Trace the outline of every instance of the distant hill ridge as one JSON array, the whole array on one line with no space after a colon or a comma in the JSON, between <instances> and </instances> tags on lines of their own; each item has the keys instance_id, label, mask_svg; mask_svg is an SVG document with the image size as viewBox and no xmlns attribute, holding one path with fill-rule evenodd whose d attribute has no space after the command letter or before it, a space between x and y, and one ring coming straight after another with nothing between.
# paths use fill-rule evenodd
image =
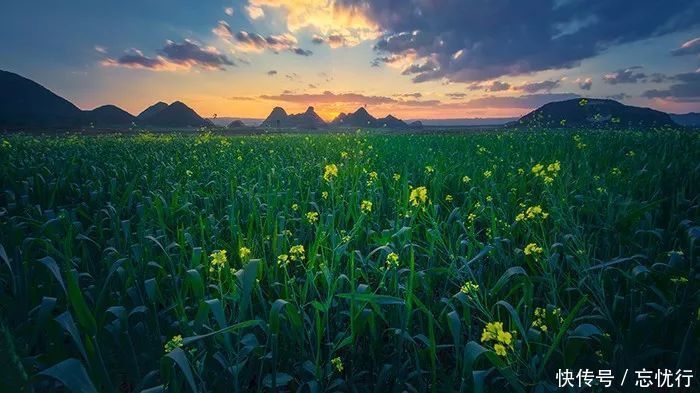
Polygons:
<instances>
[{"instance_id":1,"label":"distant hill ridge","mask_svg":"<svg viewBox=\"0 0 700 393\"><path fill-rule=\"evenodd\" d=\"M284 109L280 107L275 107L267 118L263 122L261 126L265 127L282 128L299 128L314 129L323 127L327 125L325 121L317 114L312 106L309 106L305 112L297 114L288 115Z\"/></svg>"},{"instance_id":2,"label":"distant hill ridge","mask_svg":"<svg viewBox=\"0 0 700 393\"><path fill-rule=\"evenodd\" d=\"M212 121L202 118L191 108L178 100L170 104L159 102L147 108L136 117L114 105L104 105L91 110L84 111L36 82L11 72L0 70L0 129L11 129L29 127L40 127L129 126L133 125L177 128L213 126ZM671 126L700 126L700 114L694 113L670 115L656 110L625 105L609 99L582 98L548 103L507 125L514 127L582 127L619 128L640 127L645 128ZM401 129L423 127L421 120L409 124L391 115L381 118L374 118L363 106L351 113L342 113L329 123L325 122L310 105L304 113L288 114L282 107L275 107L262 124L263 127L318 129L327 126ZM243 123L231 122L229 128L244 127ZM424 120L429 125L430 120Z\"/></svg>"},{"instance_id":3,"label":"distant hill ridge","mask_svg":"<svg viewBox=\"0 0 700 393\"><path fill-rule=\"evenodd\" d=\"M648 108L629 106L610 99L581 98L548 103L522 117L517 122L509 123L510 126L570 128L575 127L620 128L640 127L647 128L669 126L677 126L669 114Z\"/></svg>"},{"instance_id":4,"label":"distant hill ridge","mask_svg":"<svg viewBox=\"0 0 700 393\"><path fill-rule=\"evenodd\" d=\"M52 92L43 86L31 80L14 73L0 70L0 127L16 128L21 127L69 127L92 126L129 126L135 123L141 126L172 127L176 128L210 126L212 123L198 115L195 111L183 103L178 101L168 104L160 102L148 108L137 116L133 115L114 105L104 105L91 110L83 111L65 99Z\"/></svg>"}]
</instances>

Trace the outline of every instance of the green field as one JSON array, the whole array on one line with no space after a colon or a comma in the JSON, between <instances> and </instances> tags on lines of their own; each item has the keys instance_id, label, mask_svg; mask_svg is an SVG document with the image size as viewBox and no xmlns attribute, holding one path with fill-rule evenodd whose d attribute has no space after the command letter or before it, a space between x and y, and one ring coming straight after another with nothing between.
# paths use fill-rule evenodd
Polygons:
<instances>
[{"instance_id":1,"label":"green field","mask_svg":"<svg viewBox=\"0 0 700 393\"><path fill-rule=\"evenodd\" d=\"M55 391L63 385L73 392L172 391L355 391L544 391L556 388L557 369L610 369L619 379L626 369L694 369L696 384L700 351L700 136L695 132L497 132L441 135L393 135L365 133L229 137L165 135L35 137L10 134L0 138L0 368L5 372L4 391Z\"/></svg>"}]
</instances>

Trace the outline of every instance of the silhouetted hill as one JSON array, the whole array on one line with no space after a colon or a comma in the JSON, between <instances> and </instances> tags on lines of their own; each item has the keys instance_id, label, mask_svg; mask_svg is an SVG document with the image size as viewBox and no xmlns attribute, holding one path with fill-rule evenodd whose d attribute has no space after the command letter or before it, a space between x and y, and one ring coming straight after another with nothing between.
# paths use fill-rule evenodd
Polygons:
<instances>
[{"instance_id":1,"label":"silhouetted hill","mask_svg":"<svg viewBox=\"0 0 700 393\"><path fill-rule=\"evenodd\" d=\"M357 127L375 127L376 125L377 119L368 113L364 107L359 107L355 112L347 114L343 113L339 114L330 124L338 126Z\"/></svg>"},{"instance_id":2,"label":"silhouetted hill","mask_svg":"<svg viewBox=\"0 0 700 393\"><path fill-rule=\"evenodd\" d=\"M684 114L669 114L672 120L679 124L683 126L695 127L700 126L700 113L692 112Z\"/></svg>"},{"instance_id":3,"label":"silhouetted hill","mask_svg":"<svg viewBox=\"0 0 700 393\"><path fill-rule=\"evenodd\" d=\"M397 118L392 115L389 115L385 117L377 120L375 124L380 127L387 128L406 128L407 124L403 121Z\"/></svg>"},{"instance_id":4,"label":"silhouetted hill","mask_svg":"<svg viewBox=\"0 0 700 393\"><path fill-rule=\"evenodd\" d=\"M355 112L347 114L343 113L339 114L330 124L335 126L352 127L386 128L406 128L409 126L404 121L399 119L392 115L389 115L383 118L376 118L368 113L364 107L360 107Z\"/></svg>"},{"instance_id":5,"label":"silhouetted hill","mask_svg":"<svg viewBox=\"0 0 700 393\"><path fill-rule=\"evenodd\" d=\"M211 126L212 123L198 115L195 111L180 101L176 101L166 107L162 108L147 116L140 121L141 125L147 125L161 127L190 127ZM153 106L147 109L147 110L153 108Z\"/></svg>"},{"instance_id":6,"label":"silhouetted hill","mask_svg":"<svg viewBox=\"0 0 700 393\"><path fill-rule=\"evenodd\" d=\"M68 126L79 125L83 120L83 112L73 104L37 83L14 73L0 70L0 126L10 127L23 126Z\"/></svg>"},{"instance_id":7,"label":"silhouetted hill","mask_svg":"<svg viewBox=\"0 0 700 393\"><path fill-rule=\"evenodd\" d=\"M247 126L240 120L234 120L227 125L227 128L239 128Z\"/></svg>"},{"instance_id":8,"label":"silhouetted hill","mask_svg":"<svg viewBox=\"0 0 700 393\"><path fill-rule=\"evenodd\" d=\"M116 106L112 105L104 105L89 111L84 111L84 117L87 122L95 126L106 126L131 125L136 119L136 117Z\"/></svg>"},{"instance_id":9,"label":"silhouetted hill","mask_svg":"<svg viewBox=\"0 0 700 393\"><path fill-rule=\"evenodd\" d=\"M150 117L154 115L164 109L168 107L167 103L161 101L150 106L140 113L136 118L140 122L146 121Z\"/></svg>"},{"instance_id":10,"label":"silhouetted hill","mask_svg":"<svg viewBox=\"0 0 700 393\"><path fill-rule=\"evenodd\" d=\"M651 109L625 105L611 99L601 99L583 98L549 103L529 113L510 125L518 127L586 127L619 128L640 127L645 128L676 125L668 114Z\"/></svg>"},{"instance_id":11,"label":"silhouetted hill","mask_svg":"<svg viewBox=\"0 0 700 393\"><path fill-rule=\"evenodd\" d=\"M314 108L310 106L305 112L297 114L288 115L284 109L280 107L275 107L267 118L263 121L262 126L264 127L285 128L295 128L314 129L323 127L327 125L325 121L315 112Z\"/></svg>"}]
</instances>

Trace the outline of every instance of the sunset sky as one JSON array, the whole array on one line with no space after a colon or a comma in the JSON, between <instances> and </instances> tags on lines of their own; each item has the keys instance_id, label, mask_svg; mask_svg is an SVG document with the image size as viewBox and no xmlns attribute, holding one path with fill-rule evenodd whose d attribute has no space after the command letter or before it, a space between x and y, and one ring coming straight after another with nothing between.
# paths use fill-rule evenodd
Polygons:
<instances>
[{"instance_id":1,"label":"sunset sky","mask_svg":"<svg viewBox=\"0 0 700 393\"><path fill-rule=\"evenodd\" d=\"M609 0L376 0L255 0L233 1L137 0L119 1L69 0L61 2L29 1L4 2L0 16L0 33L5 47L0 52L0 69L16 72L47 87L84 109L112 103L134 114L157 101L181 100L204 116L266 117L274 106L282 106L289 112L299 112L311 105L327 120L363 105L378 117L391 113L404 119L519 116L546 102L580 96L614 98L626 103L680 113L700 110L700 0L645 0L631 1Z\"/></svg>"}]
</instances>

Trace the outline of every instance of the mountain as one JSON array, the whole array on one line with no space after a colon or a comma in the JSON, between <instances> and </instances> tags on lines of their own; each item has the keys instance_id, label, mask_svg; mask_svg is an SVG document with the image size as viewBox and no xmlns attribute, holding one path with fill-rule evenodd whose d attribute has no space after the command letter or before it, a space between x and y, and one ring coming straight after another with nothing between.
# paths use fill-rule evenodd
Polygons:
<instances>
[{"instance_id":1,"label":"mountain","mask_svg":"<svg viewBox=\"0 0 700 393\"><path fill-rule=\"evenodd\" d=\"M380 127L387 128L406 128L407 124L403 121L397 118L392 115L387 116L376 120L375 124Z\"/></svg>"},{"instance_id":2,"label":"mountain","mask_svg":"<svg viewBox=\"0 0 700 393\"><path fill-rule=\"evenodd\" d=\"M160 101L155 104L152 105L147 108L139 114L137 116L137 120L141 122L142 122L164 109L168 107L168 104L164 102Z\"/></svg>"},{"instance_id":3,"label":"mountain","mask_svg":"<svg viewBox=\"0 0 700 393\"><path fill-rule=\"evenodd\" d=\"M240 120L233 120L233 121L229 123L226 127L229 128L237 128L246 127L246 125Z\"/></svg>"},{"instance_id":4,"label":"mountain","mask_svg":"<svg viewBox=\"0 0 700 393\"><path fill-rule=\"evenodd\" d=\"M364 107L360 107L353 113L346 114L344 113L339 114L330 124L337 126L358 127L375 127L376 125L377 119L368 113Z\"/></svg>"},{"instance_id":5,"label":"mountain","mask_svg":"<svg viewBox=\"0 0 700 393\"><path fill-rule=\"evenodd\" d=\"M414 121L408 124L409 128L418 129L422 129L423 127L423 122L418 120L416 121Z\"/></svg>"},{"instance_id":6,"label":"mountain","mask_svg":"<svg viewBox=\"0 0 700 393\"><path fill-rule=\"evenodd\" d=\"M239 121L243 122L247 126L257 126L261 124L264 120L259 118L239 117L219 116L215 118L209 118L207 119L213 122L216 126L220 126L225 127L231 123L235 121Z\"/></svg>"},{"instance_id":7,"label":"mountain","mask_svg":"<svg viewBox=\"0 0 700 393\"><path fill-rule=\"evenodd\" d=\"M353 113L346 114L344 113L339 114L331 123L331 125L345 127L358 127L381 128L406 128L408 127L407 123L399 119L392 115L388 115L383 118L376 118L368 113L364 107L360 107Z\"/></svg>"},{"instance_id":8,"label":"mountain","mask_svg":"<svg viewBox=\"0 0 700 393\"><path fill-rule=\"evenodd\" d=\"M136 117L116 106L112 105L104 105L89 111L84 111L84 117L87 122L95 126L106 126L127 125L131 125L136 119Z\"/></svg>"},{"instance_id":9,"label":"mountain","mask_svg":"<svg viewBox=\"0 0 700 393\"><path fill-rule=\"evenodd\" d=\"M315 112L314 108L310 106L305 112L301 113L288 115L284 109L280 107L275 107L267 118L263 122L261 126L265 127L284 128L295 128L314 129L326 126L326 122Z\"/></svg>"},{"instance_id":10,"label":"mountain","mask_svg":"<svg viewBox=\"0 0 700 393\"><path fill-rule=\"evenodd\" d=\"M692 112L684 114L670 114L671 119L677 123L683 126L694 127L700 126L700 113Z\"/></svg>"},{"instance_id":11,"label":"mountain","mask_svg":"<svg viewBox=\"0 0 700 393\"><path fill-rule=\"evenodd\" d=\"M417 119L425 126L441 126L446 127L469 126L493 126L504 125L510 122L517 121L519 117L509 117L507 118L463 118L441 119Z\"/></svg>"},{"instance_id":12,"label":"mountain","mask_svg":"<svg viewBox=\"0 0 700 393\"><path fill-rule=\"evenodd\" d=\"M0 70L0 126L12 127L21 126L70 126L79 125L83 120L83 112L76 106L37 83L14 73Z\"/></svg>"},{"instance_id":13,"label":"mountain","mask_svg":"<svg viewBox=\"0 0 700 393\"><path fill-rule=\"evenodd\" d=\"M575 99L548 103L522 117L516 122L508 124L516 127L520 126L533 127L588 127L593 126L597 127L618 128L639 127L646 128L664 126L677 126L668 114L653 109L630 106L608 99L579 98Z\"/></svg>"},{"instance_id":14,"label":"mountain","mask_svg":"<svg viewBox=\"0 0 700 393\"><path fill-rule=\"evenodd\" d=\"M176 101L166 107L162 107L160 103L148 108L144 112L151 110L151 112L141 120L141 125L146 125L162 127L190 127L211 126L212 123L198 115L195 111L180 101ZM160 106L160 110L156 109ZM150 109L155 107L155 109Z\"/></svg>"}]
</instances>

